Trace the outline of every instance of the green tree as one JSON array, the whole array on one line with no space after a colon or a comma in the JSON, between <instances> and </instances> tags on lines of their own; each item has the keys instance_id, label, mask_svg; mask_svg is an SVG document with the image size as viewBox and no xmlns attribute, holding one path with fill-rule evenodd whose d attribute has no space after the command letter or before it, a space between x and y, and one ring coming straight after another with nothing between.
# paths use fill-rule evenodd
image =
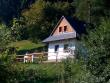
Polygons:
<instances>
[{"instance_id":1,"label":"green tree","mask_svg":"<svg viewBox=\"0 0 110 83\"><path fill-rule=\"evenodd\" d=\"M24 8L28 8L30 4L31 4L36 0L0 0L0 21L5 22L3 23L9 24L10 22L13 18L14 17L18 18L21 14L21 12Z\"/></svg>"},{"instance_id":2,"label":"green tree","mask_svg":"<svg viewBox=\"0 0 110 83\"><path fill-rule=\"evenodd\" d=\"M0 48L3 48L7 46L10 42L11 40L12 42L11 31L8 29L7 29L5 25L1 24L0 29Z\"/></svg>"},{"instance_id":3,"label":"green tree","mask_svg":"<svg viewBox=\"0 0 110 83\"><path fill-rule=\"evenodd\" d=\"M25 26L25 24L26 24L24 19L22 17L18 19L16 18L13 19L11 30L11 35L13 36L14 40L18 40L27 39L28 35L26 32L27 30Z\"/></svg>"},{"instance_id":4,"label":"green tree","mask_svg":"<svg viewBox=\"0 0 110 83\"><path fill-rule=\"evenodd\" d=\"M64 2L60 3L62 2L53 3L49 2L46 2L42 0L40 0L36 1L33 5L31 5L30 9L23 12L22 14L26 19L26 23L28 24L26 24L28 32L29 32L29 38L33 39L31 40L38 39L36 40L43 39L48 36L56 24L58 20L59 20L62 15L68 16L72 16L74 12L74 7L72 3Z\"/></svg>"},{"instance_id":5,"label":"green tree","mask_svg":"<svg viewBox=\"0 0 110 83\"><path fill-rule=\"evenodd\" d=\"M107 83L109 81L110 73L109 74L110 70L110 66L109 68L110 62L110 41L109 43L110 39L110 20L108 19L106 19L102 21L100 27L99 25L96 29L89 32L90 33L89 36L85 37L85 45L86 45L88 49L88 54L89 52L88 57L88 62L87 67L88 65L87 69L88 68L92 74L93 75L97 77L98 78L97 82L100 83Z\"/></svg>"},{"instance_id":6,"label":"green tree","mask_svg":"<svg viewBox=\"0 0 110 83\"><path fill-rule=\"evenodd\" d=\"M76 13L75 13L78 18L87 22L90 22L90 7L89 9L90 4L89 0L82 0L84 1L80 0L76 0L75 3L76 9Z\"/></svg>"},{"instance_id":7,"label":"green tree","mask_svg":"<svg viewBox=\"0 0 110 83\"><path fill-rule=\"evenodd\" d=\"M84 1L80 0L75 0L76 7L75 5L76 9L76 16L80 19L85 21L89 23L95 24L100 23L101 16L102 17L107 17L108 16L109 18L110 14L110 10L109 12L110 9L109 0L82 0Z\"/></svg>"}]
</instances>

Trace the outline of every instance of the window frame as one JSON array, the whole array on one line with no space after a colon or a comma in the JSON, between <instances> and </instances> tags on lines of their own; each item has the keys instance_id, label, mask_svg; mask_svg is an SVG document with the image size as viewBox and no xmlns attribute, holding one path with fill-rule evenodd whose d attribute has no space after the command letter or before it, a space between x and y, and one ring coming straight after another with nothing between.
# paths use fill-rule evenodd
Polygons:
<instances>
[{"instance_id":1,"label":"window frame","mask_svg":"<svg viewBox=\"0 0 110 83\"><path fill-rule=\"evenodd\" d=\"M59 31L61 34L62 30L62 27L59 27Z\"/></svg>"},{"instance_id":2,"label":"window frame","mask_svg":"<svg viewBox=\"0 0 110 83\"><path fill-rule=\"evenodd\" d=\"M67 52L68 50L69 44L64 44L64 52Z\"/></svg>"},{"instance_id":3,"label":"window frame","mask_svg":"<svg viewBox=\"0 0 110 83\"><path fill-rule=\"evenodd\" d=\"M67 32L67 25L65 25L64 28L64 32Z\"/></svg>"}]
</instances>

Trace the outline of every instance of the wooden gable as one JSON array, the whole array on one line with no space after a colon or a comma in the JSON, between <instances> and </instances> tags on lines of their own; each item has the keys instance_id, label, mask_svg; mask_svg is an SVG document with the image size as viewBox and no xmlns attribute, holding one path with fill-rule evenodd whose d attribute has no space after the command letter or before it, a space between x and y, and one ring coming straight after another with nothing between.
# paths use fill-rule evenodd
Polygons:
<instances>
[{"instance_id":1,"label":"wooden gable","mask_svg":"<svg viewBox=\"0 0 110 83\"><path fill-rule=\"evenodd\" d=\"M74 32L76 33L74 29L66 19L64 16L60 19L60 20L57 25L54 29L51 35L57 35L65 33Z\"/></svg>"}]
</instances>

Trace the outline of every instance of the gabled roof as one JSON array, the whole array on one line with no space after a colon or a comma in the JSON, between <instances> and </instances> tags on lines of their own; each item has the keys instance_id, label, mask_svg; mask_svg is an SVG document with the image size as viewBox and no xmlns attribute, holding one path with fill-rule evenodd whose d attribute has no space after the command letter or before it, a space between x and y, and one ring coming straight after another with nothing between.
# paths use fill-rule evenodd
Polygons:
<instances>
[{"instance_id":1,"label":"gabled roof","mask_svg":"<svg viewBox=\"0 0 110 83\"><path fill-rule=\"evenodd\" d=\"M56 30L58 26L65 17L63 16L62 16L55 27L50 35L53 35L54 31Z\"/></svg>"},{"instance_id":2,"label":"gabled roof","mask_svg":"<svg viewBox=\"0 0 110 83\"><path fill-rule=\"evenodd\" d=\"M61 40L69 39L76 38L76 33L65 33L63 34L50 36L43 41L44 42L48 42Z\"/></svg>"},{"instance_id":3,"label":"gabled roof","mask_svg":"<svg viewBox=\"0 0 110 83\"><path fill-rule=\"evenodd\" d=\"M52 32L49 37L44 40L43 42L48 42L60 40L68 39L72 38L76 38L76 34L81 35L85 33L86 33L85 24L85 23L74 18L69 17L65 17L63 15L57 24ZM65 18L75 31L76 33L77 34L73 33L61 34L57 35L53 35L54 31L56 30L58 26L64 18Z\"/></svg>"},{"instance_id":4,"label":"gabled roof","mask_svg":"<svg viewBox=\"0 0 110 83\"><path fill-rule=\"evenodd\" d=\"M58 26L64 18L65 18L72 27L76 32L76 33L80 35L86 32L85 25L86 23L82 21L79 21L79 20L75 18L62 16L55 27L50 35L52 36L54 32L57 28Z\"/></svg>"},{"instance_id":5,"label":"gabled roof","mask_svg":"<svg viewBox=\"0 0 110 83\"><path fill-rule=\"evenodd\" d=\"M86 33L86 28L85 27L86 23L82 21L77 20L79 19L69 17L65 17L72 27L76 32L78 35L81 35Z\"/></svg>"}]
</instances>

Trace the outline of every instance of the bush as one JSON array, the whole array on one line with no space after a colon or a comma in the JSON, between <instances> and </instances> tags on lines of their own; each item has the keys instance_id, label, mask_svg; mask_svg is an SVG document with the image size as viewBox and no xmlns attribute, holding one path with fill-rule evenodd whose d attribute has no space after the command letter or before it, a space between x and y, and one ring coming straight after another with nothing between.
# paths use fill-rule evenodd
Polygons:
<instances>
[{"instance_id":1,"label":"bush","mask_svg":"<svg viewBox=\"0 0 110 83\"><path fill-rule=\"evenodd\" d=\"M3 72L0 72L0 79L1 77L0 81L4 83L95 83L97 80L97 83L99 79L94 76L86 69L86 65L84 65L84 62L80 60L66 59L68 60L65 60L60 63L54 63L56 64L52 63L38 64L28 64L14 63L16 64L9 62L9 63L7 62L3 64L0 64L0 70ZM107 73L106 71L105 73Z\"/></svg>"}]
</instances>

